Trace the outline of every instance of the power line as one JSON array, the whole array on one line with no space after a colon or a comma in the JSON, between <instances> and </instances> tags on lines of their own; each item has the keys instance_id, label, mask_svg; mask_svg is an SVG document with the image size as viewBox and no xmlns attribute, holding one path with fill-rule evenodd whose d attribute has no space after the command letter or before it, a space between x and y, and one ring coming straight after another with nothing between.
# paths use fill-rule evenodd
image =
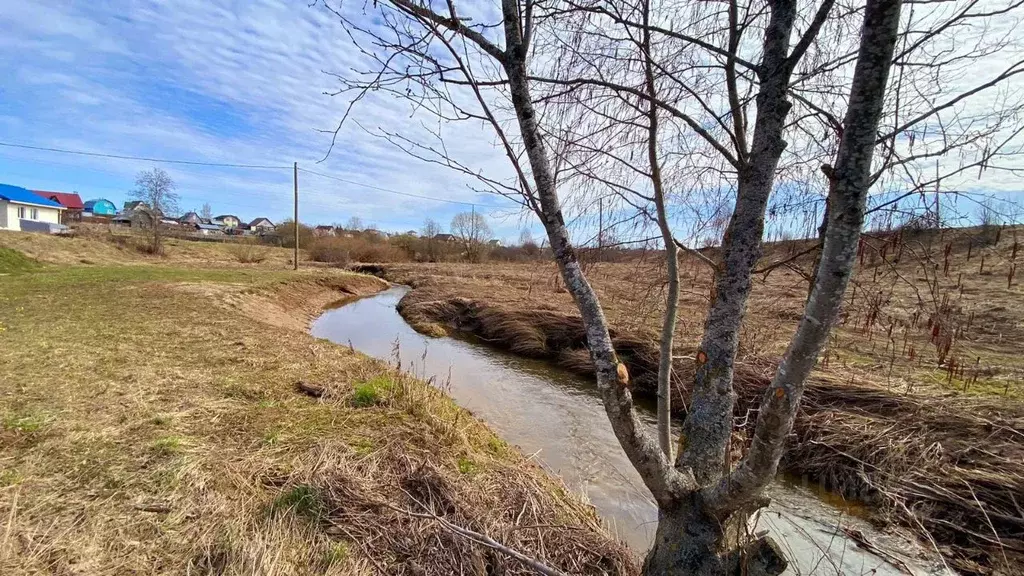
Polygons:
<instances>
[{"instance_id":1,"label":"power line","mask_svg":"<svg viewBox=\"0 0 1024 576\"><path fill-rule=\"evenodd\" d=\"M342 178L329 175L299 167L299 171L329 179L393 194L422 199L449 203L470 206L476 206L471 202L465 202L427 196L393 190Z\"/></svg>"},{"instance_id":2,"label":"power line","mask_svg":"<svg viewBox=\"0 0 1024 576\"><path fill-rule=\"evenodd\" d=\"M119 159L194 166L236 168L283 170L294 170L294 166L281 166L250 164L236 164L148 157L92 152L59 148L37 146L5 142L0 142L1 147L67 154L92 157ZM390 189L330 175L299 167L298 171L328 179L392 194L414 198L452 204L475 207L475 203L435 197ZM240 206L253 207L235 203Z\"/></svg>"},{"instance_id":3,"label":"power line","mask_svg":"<svg viewBox=\"0 0 1024 576\"><path fill-rule=\"evenodd\" d=\"M0 146L12 148L61 153L85 156L129 160L133 160L162 163L215 167L265 169L289 169L293 167L246 164L236 164L167 159L98 153L55 148L32 146L28 145L0 142Z\"/></svg>"}]
</instances>

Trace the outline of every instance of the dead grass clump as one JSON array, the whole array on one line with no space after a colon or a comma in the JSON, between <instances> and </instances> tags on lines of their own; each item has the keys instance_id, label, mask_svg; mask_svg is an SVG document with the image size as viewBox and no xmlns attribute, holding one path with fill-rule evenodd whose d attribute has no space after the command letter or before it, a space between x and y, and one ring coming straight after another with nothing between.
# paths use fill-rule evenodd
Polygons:
<instances>
[{"instance_id":1,"label":"dead grass clump","mask_svg":"<svg viewBox=\"0 0 1024 576\"><path fill-rule=\"evenodd\" d=\"M1024 411L1007 411L1005 406L989 401L952 397L881 397L873 388L845 386L841 398L835 389L824 394L822 387L808 388L794 431L795 438L782 462L787 470L817 479L829 488L848 497L878 505L884 513L940 543L948 562L963 573L986 574L994 567L1010 573L1024 561L1024 517L1020 495L1024 493Z\"/></svg>"},{"instance_id":2,"label":"dead grass clump","mask_svg":"<svg viewBox=\"0 0 1024 576\"><path fill-rule=\"evenodd\" d=\"M527 575L535 572L511 558L454 533L434 516L460 527L474 530L569 574L637 574L637 565L627 548L597 534L598 521L592 510L568 499L559 486L538 486L535 474L523 465L508 465L490 461L472 475L463 474L450 462L451 454L422 452L412 454L395 441L366 455L346 447L321 446L306 460L317 463L315 469L298 470L296 475L310 482L322 497L328 511L320 523L324 534L355 549L379 572L447 576L453 574L490 574Z\"/></svg>"}]
</instances>

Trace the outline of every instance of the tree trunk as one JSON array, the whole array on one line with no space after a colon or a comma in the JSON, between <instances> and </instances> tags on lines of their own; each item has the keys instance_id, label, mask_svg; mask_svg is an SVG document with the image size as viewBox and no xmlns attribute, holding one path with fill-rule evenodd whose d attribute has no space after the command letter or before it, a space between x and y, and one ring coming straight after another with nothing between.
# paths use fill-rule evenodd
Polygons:
<instances>
[{"instance_id":1,"label":"tree trunk","mask_svg":"<svg viewBox=\"0 0 1024 576\"><path fill-rule=\"evenodd\" d=\"M657 426L659 447L668 460L672 460L671 417L671 389L673 361L674 338L677 320L679 295L678 250L669 224L665 199L665 193L657 147L658 139L658 114L656 104L652 101L648 107L648 139L647 143L650 174L654 195L658 223L665 249L665 256L668 285L659 352L660 357L657 381ZM641 47L644 59L646 88L649 96L653 99L657 95L654 76L649 23L650 0L645 0L643 4L643 30Z\"/></svg>"},{"instance_id":2,"label":"tree trunk","mask_svg":"<svg viewBox=\"0 0 1024 576\"><path fill-rule=\"evenodd\" d=\"M705 501L712 504L720 517L740 509L756 498L775 475L783 451L785 439L791 430L806 382L841 308L843 296L852 274L864 219L872 162L888 77L899 27L901 0L867 0L862 38L836 163L834 184L831 188L829 223L813 290L805 308L804 315L762 400L754 433L748 453L735 471L712 488L702 489Z\"/></svg>"},{"instance_id":3,"label":"tree trunk","mask_svg":"<svg viewBox=\"0 0 1024 576\"><path fill-rule=\"evenodd\" d=\"M619 362L612 343L604 313L596 294L586 278L566 229L553 173L531 98L522 35L518 25L518 6L515 0L502 0L507 51L502 63L509 80L510 95L533 176L540 208L537 214L546 230L553 254L567 289L573 297L581 316L591 357L595 368L597 383L611 426L625 453L660 506L671 504L677 495L693 491L696 487L690 475L675 471L650 435L634 410L628 375L624 365Z\"/></svg>"},{"instance_id":4,"label":"tree trunk","mask_svg":"<svg viewBox=\"0 0 1024 576\"><path fill-rule=\"evenodd\" d=\"M660 509L658 527L653 546L645 558L642 573L646 576L717 576L732 575L759 576L775 576L782 573L788 565L782 552L770 537L762 537L749 542L743 525L735 521L725 523L729 530L724 530L721 521L706 513L694 495L681 506ZM722 546L730 540L733 546Z\"/></svg>"},{"instance_id":5,"label":"tree trunk","mask_svg":"<svg viewBox=\"0 0 1024 576\"><path fill-rule=\"evenodd\" d=\"M782 135L791 104L786 97L792 67L786 59L796 11L794 1L771 2L771 17L765 35L760 88L756 97L757 114L749 159L738 167L738 189L735 207L722 244L722 261L715 285L716 296L710 307L698 356L703 362L698 362L690 407L684 429L677 467L691 469L698 484L706 485L720 478L728 469L728 447L731 439L735 393L732 385L735 357L739 342L739 334L751 289L753 268L761 254L766 206L775 181L776 168L786 145Z\"/></svg>"}]
</instances>

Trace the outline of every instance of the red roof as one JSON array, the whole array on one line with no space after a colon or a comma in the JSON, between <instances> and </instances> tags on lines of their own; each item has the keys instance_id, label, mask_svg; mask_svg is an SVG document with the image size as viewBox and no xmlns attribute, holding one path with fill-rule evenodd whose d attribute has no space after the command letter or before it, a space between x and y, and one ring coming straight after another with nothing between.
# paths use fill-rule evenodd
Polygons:
<instances>
[{"instance_id":1,"label":"red roof","mask_svg":"<svg viewBox=\"0 0 1024 576\"><path fill-rule=\"evenodd\" d=\"M83 201L77 193L68 193L47 191L37 190L33 190L33 192L48 199L54 200L63 206L68 209L84 209Z\"/></svg>"}]
</instances>

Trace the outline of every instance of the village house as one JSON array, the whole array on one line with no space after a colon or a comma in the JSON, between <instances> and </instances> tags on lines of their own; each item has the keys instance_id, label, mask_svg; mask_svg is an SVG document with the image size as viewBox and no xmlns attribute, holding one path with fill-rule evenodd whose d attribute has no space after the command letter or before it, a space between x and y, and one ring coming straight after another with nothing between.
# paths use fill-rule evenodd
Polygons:
<instances>
[{"instance_id":1,"label":"village house","mask_svg":"<svg viewBox=\"0 0 1024 576\"><path fill-rule=\"evenodd\" d=\"M319 225L314 228L313 232L315 236L322 237L334 237L336 234L335 227L328 225Z\"/></svg>"},{"instance_id":2,"label":"village house","mask_svg":"<svg viewBox=\"0 0 1024 576\"><path fill-rule=\"evenodd\" d=\"M84 210L84 205L82 200L77 193L69 193L37 190L33 190L34 193L62 205L65 209L61 214L61 223L65 224L80 221Z\"/></svg>"},{"instance_id":3,"label":"village house","mask_svg":"<svg viewBox=\"0 0 1024 576\"><path fill-rule=\"evenodd\" d=\"M163 216L159 211L155 211L150 208L148 204L142 201L129 201L124 203L124 210L111 219L111 222L116 225L125 226L133 228L152 228L156 222L162 220Z\"/></svg>"},{"instance_id":4,"label":"village house","mask_svg":"<svg viewBox=\"0 0 1024 576\"><path fill-rule=\"evenodd\" d=\"M271 233L276 230L276 226L267 218L263 217L259 217L251 221L248 225L249 229L255 234L261 234Z\"/></svg>"},{"instance_id":5,"label":"village house","mask_svg":"<svg viewBox=\"0 0 1024 576\"><path fill-rule=\"evenodd\" d=\"M178 223L185 225L194 226L197 224L203 223L203 219L194 211L191 211L186 213L178 219Z\"/></svg>"},{"instance_id":6,"label":"village house","mask_svg":"<svg viewBox=\"0 0 1024 576\"><path fill-rule=\"evenodd\" d=\"M116 205L112 202L102 198L100 199L94 199L85 202L83 215L89 217L112 217L116 215Z\"/></svg>"},{"instance_id":7,"label":"village house","mask_svg":"<svg viewBox=\"0 0 1024 576\"><path fill-rule=\"evenodd\" d=\"M215 221L219 222L224 228L229 229L233 229L240 228L242 222L237 216L231 215L222 215L215 217Z\"/></svg>"},{"instance_id":8,"label":"village house","mask_svg":"<svg viewBox=\"0 0 1024 576\"><path fill-rule=\"evenodd\" d=\"M0 229L16 231L38 231L52 233L57 233L66 228L60 224L61 214L65 209L61 204L38 195L24 188L0 183Z\"/></svg>"},{"instance_id":9,"label":"village house","mask_svg":"<svg viewBox=\"0 0 1024 576\"><path fill-rule=\"evenodd\" d=\"M199 222L193 225L198 233L205 236L210 235L220 235L224 233L222 227L216 224Z\"/></svg>"}]
</instances>

